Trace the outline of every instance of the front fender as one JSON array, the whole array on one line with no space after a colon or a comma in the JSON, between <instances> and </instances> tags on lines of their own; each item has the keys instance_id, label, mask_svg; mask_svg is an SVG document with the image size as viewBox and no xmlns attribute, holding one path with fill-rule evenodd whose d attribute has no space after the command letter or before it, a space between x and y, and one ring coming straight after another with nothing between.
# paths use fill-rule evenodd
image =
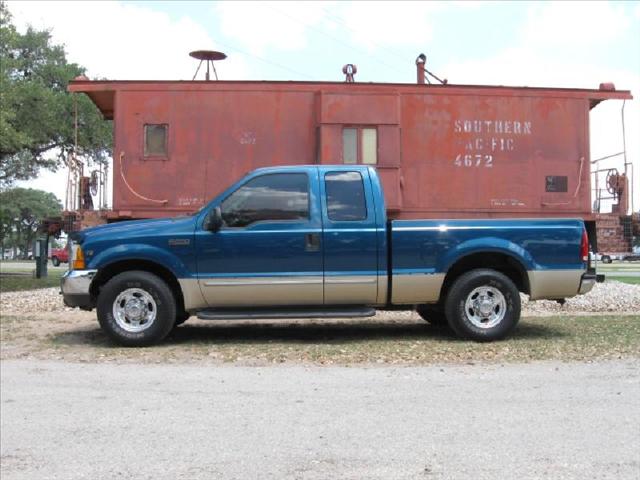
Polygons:
<instances>
[{"instance_id":1,"label":"front fender","mask_svg":"<svg viewBox=\"0 0 640 480\"><path fill-rule=\"evenodd\" d=\"M512 242L507 240L495 237L483 237L475 239L471 239L461 243L449 249L445 255L438 260L438 271L443 272L447 272L451 267L455 263L462 258L470 255L482 253L499 253L507 255L517 261L527 270L533 270L535 262L531 254L527 250Z\"/></svg>"},{"instance_id":2,"label":"front fender","mask_svg":"<svg viewBox=\"0 0 640 480\"><path fill-rule=\"evenodd\" d=\"M166 268L172 272L176 278L189 278L191 275L187 267L179 257L171 252L152 245L140 243L131 243L112 246L102 251L88 261L87 269L99 269L116 262L126 260L144 260L156 263Z\"/></svg>"}]
</instances>

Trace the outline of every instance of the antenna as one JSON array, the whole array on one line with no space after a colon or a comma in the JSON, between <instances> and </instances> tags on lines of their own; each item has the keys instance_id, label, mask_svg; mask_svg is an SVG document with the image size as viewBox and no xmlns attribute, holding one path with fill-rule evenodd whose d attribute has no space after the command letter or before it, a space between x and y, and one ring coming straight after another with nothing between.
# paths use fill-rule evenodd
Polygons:
<instances>
[{"instance_id":1,"label":"antenna","mask_svg":"<svg viewBox=\"0 0 640 480\"><path fill-rule=\"evenodd\" d=\"M206 50L197 50L189 53L189 55L193 58L200 60L200 61L192 80L195 80L203 61L206 61L207 68L205 77L206 81L210 81L210 64L215 76L215 80L218 80L217 72L215 68L214 61L218 61L226 59L227 55L223 53L218 51Z\"/></svg>"}]
</instances>

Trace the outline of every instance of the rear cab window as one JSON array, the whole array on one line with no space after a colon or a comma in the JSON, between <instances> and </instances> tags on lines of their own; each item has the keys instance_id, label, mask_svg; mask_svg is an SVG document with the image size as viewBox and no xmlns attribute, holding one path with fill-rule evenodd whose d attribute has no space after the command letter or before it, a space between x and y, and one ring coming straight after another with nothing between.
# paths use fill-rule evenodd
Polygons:
<instances>
[{"instance_id":1,"label":"rear cab window","mask_svg":"<svg viewBox=\"0 0 640 480\"><path fill-rule=\"evenodd\" d=\"M330 221L362 221L367 219L367 209L363 179L361 173L356 171L337 171L326 173L324 178L327 201L327 214Z\"/></svg>"}]
</instances>

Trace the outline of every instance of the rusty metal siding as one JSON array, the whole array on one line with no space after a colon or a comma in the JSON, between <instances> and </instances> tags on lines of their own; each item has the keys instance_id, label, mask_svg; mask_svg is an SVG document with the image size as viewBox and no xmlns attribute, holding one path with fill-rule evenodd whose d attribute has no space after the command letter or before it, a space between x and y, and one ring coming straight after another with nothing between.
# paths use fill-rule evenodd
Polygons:
<instances>
[{"instance_id":1,"label":"rusty metal siding","mask_svg":"<svg viewBox=\"0 0 640 480\"><path fill-rule=\"evenodd\" d=\"M583 122L584 104L583 100L508 96L477 96L412 95L403 97L402 142L403 216L430 213L444 214L451 212L468 214L487 213L510 213L520 215L543 215L547 213L589 213L590 207L588 148ZM545 192L545 176L568 176L568 192ZM581 162L582 168L582 186L574 198Z\"/></svg>"},{"instance_id":2,"label":"rusty metal siding","mask_svg":"<svg viewBox=\"0 0 640 480\"><path fill-rule=\"evenodd\" d=\"M342 129L347 126L376 127L378 142L378 171L384 185L391 216L397 218L591 216L588 114L591 99L630 98L629 92L608 92L559 89L535 89L500 87L428 86L385 84L346 84L290 82L73 82L71 90L89 93L106 115L114 111L114 218L144 218L191 212L252 169L266 165L342 163ZM143 131L145 122L169 124L168 154L166 158L144 158Z\"/></svg>"}]
</instances>

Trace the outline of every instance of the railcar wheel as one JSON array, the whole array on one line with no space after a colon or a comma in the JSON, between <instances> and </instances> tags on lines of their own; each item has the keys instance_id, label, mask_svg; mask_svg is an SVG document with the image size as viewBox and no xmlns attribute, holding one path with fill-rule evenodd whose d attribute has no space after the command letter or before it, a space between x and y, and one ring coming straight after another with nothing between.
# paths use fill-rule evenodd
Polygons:
<instances>
[{"instance_id":1,"label":"railcar wheel","mask_svg":"<svg viewBox=\"0 0 640 480\"><path fill-rule=\"evenodd\" d=\"M481 342L497 340L505 337L514 329L520 319L520 298L518 289L510 279L502 273L488 269L477 269L466 273L457 279L449 290L445 303L445 312L450 326L459 336Z\"/></svg>"},{"instance_id":2,"label":"railcar wheel","mask_svg":"<svg viewBox=\"0 0 640 480\"><path fill-rule=\"evenodd\" d=\"M97 305L98 320L103 330L116 342L124 346L134 347L151 345L159 342L164 339L174 326L176 319L176 306L173 294L168 286L162 279L148 272L140 271L131 271L119 274L110 279L102 288L99 295Z\"/></svg>"}]
</instances>

